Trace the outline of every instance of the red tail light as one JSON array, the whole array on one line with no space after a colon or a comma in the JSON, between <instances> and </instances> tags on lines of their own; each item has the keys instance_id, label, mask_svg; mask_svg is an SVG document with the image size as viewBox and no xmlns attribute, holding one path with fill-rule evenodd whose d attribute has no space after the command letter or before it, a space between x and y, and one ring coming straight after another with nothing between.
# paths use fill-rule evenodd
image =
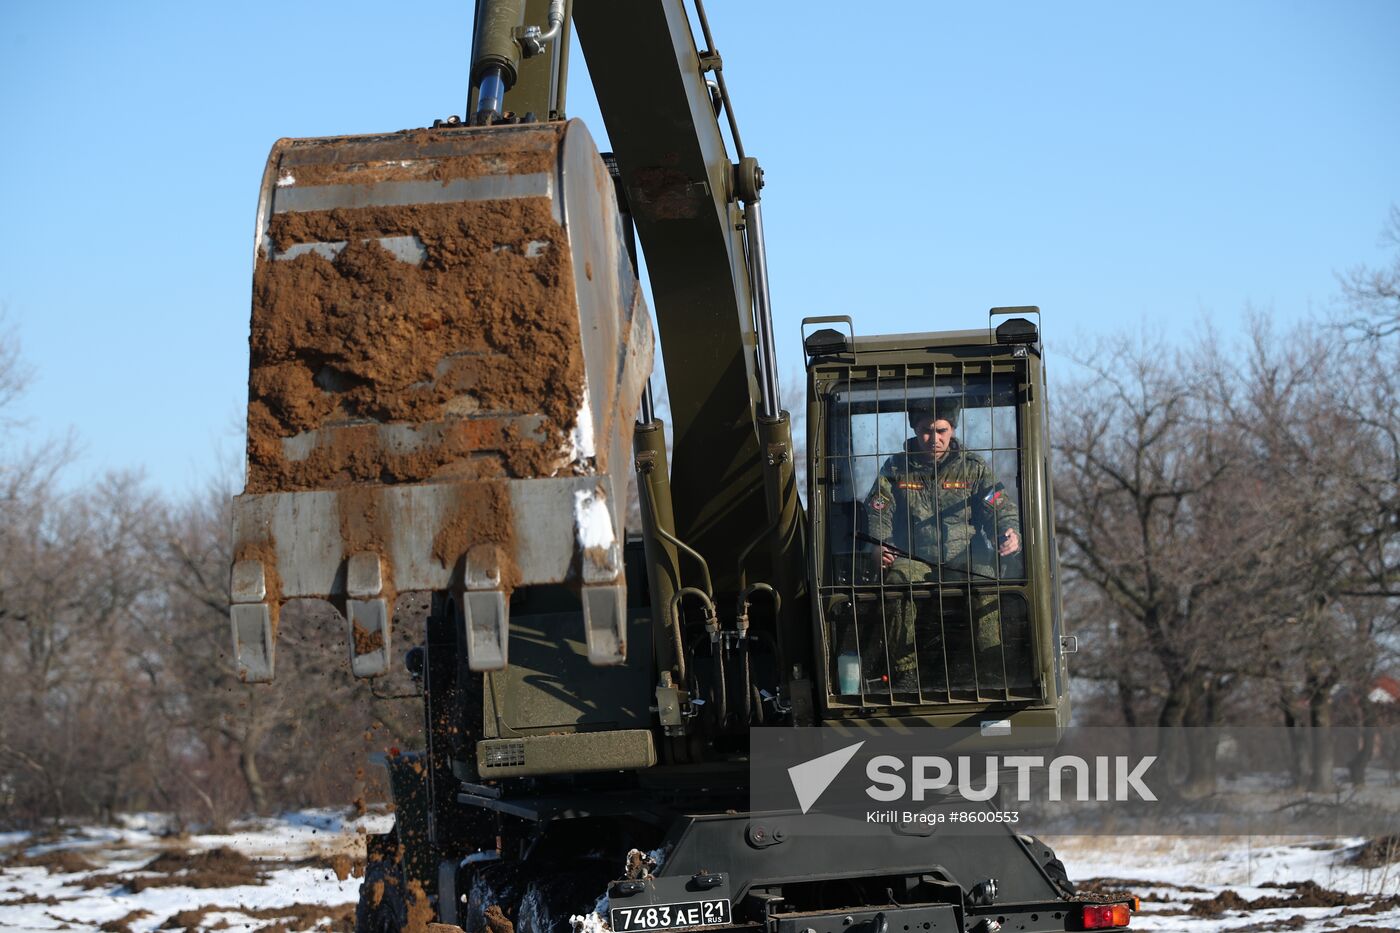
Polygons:
<instances>
[{"instance_id":1,"label":"red tail light","mask_svg":"<svg viewBox=\"0 0 1400 933\"><path fill-rule=\"evenodd\" d=\"M1118 928L1130 926L1131 913L1128 904L1084 905L1082 909L1082 925L1084 929L1099 929Z\"/></svg>"}]
</instances>

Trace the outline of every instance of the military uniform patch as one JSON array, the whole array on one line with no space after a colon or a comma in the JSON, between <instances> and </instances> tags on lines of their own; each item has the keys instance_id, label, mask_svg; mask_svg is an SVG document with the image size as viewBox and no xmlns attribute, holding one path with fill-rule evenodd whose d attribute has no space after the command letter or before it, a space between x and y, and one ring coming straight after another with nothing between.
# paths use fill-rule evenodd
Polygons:
<instances>
[{"instance_id":1,"label":"military uniform patch","mask_svg":"<svg viewBox=\"0 0 1400 933\"><path fill-rule=\"evenodd\" d=\"M906 482L908 481L896 483L898 489L921 490L925 488L925 484L920 482Z\"/></svg>"},{"instance_id":2,"label":"military uniform patch","mask_svg":"<svg viewBox=\"0 0 1400 933\"><path fill-rule=\"evenodd\" d=\"M942 489L963 490L970 489L972 484L965 481L944 481L940 484Z\"/></svg>"},{"instance_id":3,"label":"military uniform patch","mask_svg":"<svg viewBox=\"0 0 1400 933\"><path fill-rule=\"evenodd\" d=\"M878 495L871 501L871 507L878 511L884 509L889 502L884 496Z\"/></svg>"}]
</instances>

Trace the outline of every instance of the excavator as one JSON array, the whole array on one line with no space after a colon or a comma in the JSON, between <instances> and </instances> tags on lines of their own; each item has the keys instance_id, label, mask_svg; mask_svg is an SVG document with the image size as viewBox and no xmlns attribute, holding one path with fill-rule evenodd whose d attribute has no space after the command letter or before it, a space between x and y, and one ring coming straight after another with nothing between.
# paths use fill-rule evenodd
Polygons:
<instances>
[{"instance_id":1,"label":"excavator","mask_svg":"<svg viewBox=\"0 0 1400 933\"><path fill-rule=\"evenodd\" d=\"M746 150L702 0L477 0L467 113L392 134L278 140L268 160L258 200L251 328L246 490L234 500L230 616L237 673L251 684L273 679L281 609L289 599L325 599L342 615L352 673L374 679L403 663L422 697L423 748L387 755L396 822L370 838L357 929L418 929L427 920L475 931L741 929L779 933L1086 929L1127 926L1133 905L1076 893L1051 849L1010 825L977 835L893 833L875 838L807 838L790 811L753 808L749 759L775 730L946 730L971 726L975 737L1067 726L1069 689L1056 560L1042 345L1036 308L994 308L985 326L932 333L862 336L848 316L803 321L806 442L798 446L780 396L762 214L763 169ZM568 51L577 35L613 151L601 155L586 126L566 116ZM918 432L945 432L966 470L941 482ZM671 442L652 395L653 346L663 353ZM397 599L425 593L427 621L399 626ZM626 530L629 483L640 501L640 534ZM909 480L900 463L932 463L932 484ZM639 244L649 273L649 301L639 280Z\"/></svg>"}]
</instances>

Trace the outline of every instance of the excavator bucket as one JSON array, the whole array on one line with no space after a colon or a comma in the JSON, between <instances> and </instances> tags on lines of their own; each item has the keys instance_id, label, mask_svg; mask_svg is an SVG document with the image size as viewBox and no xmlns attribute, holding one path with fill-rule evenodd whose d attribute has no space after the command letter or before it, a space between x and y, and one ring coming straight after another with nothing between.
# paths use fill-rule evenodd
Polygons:
<instances>
[{"instance_id":1,"label":"excavator bucket","mask_svg":"<svg viewBox=\"0 0 1400 933\"><path fill-rule=\"evenodd\" d=\"M388 670L394 596L411 591L452 590L474 670L496 670L508 663L509 595L514 587L568 583L581 590L588 656L597 665L624 661L625 598L621 551L632 424L652 360L651 320L626 251L613 183L584 125L561 124L419 130L379 136L280 140L271 151L259 198L251 326L246 488L234 502L231 619L238 670L248 682L272 679L279 608L289 598L328 598L345 615L354 674L373 677Z\"/></svg>"}]
</instances>

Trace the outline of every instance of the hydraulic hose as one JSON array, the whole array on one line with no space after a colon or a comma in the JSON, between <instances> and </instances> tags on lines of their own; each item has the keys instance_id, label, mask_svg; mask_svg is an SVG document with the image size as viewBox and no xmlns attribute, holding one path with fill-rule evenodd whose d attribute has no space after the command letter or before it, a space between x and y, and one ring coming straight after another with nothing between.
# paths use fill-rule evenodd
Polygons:
<instances>
[{"instance_id":1,"label":"hydraulic hose","mask_svg":"<svg viewBox=\"0 0 1400 933\"><path fill-rule=\"evenodd\" d=\"M709 625L716 617L713 602L705 592L695 587L680 587L671 600L670 610L672 636L676 653L679 686L685 690L689 690L687 663L685 659L684 641L682 631L680 609L686 596L693 596L702 602L704 616Z\"/></svg>"},{"instance_id":2,"label":"hydraulic hose","mask_svg":"<svg viewBox=\"0 0 1400 933\"><path fill-rule=\"evenodd\" d=\"M766 593L773 602L773 614L776 621L781 604L781 597L771 585L760 582L749 586L739 595L736 618L736 630L739 636L738 648L742 653L744 716L743 721L746 725L752 721L752 694L754 690L750 653L748 649L749 625L749 609L752 597L756 593Z\"/></svg>"},{"instance_id":3,"label":"hydraulic hose","mask_svg":"<svg viewBox=\"0 0 1400 933\"><path fill-rule=\"evenodd\" d=\"M725 727L728 715L728 705L725 655L726 651L723 638L712 642L712 655L714 662L717 696L716 700L718 729L722 731Z\"/></svg>"}]
</instances>

